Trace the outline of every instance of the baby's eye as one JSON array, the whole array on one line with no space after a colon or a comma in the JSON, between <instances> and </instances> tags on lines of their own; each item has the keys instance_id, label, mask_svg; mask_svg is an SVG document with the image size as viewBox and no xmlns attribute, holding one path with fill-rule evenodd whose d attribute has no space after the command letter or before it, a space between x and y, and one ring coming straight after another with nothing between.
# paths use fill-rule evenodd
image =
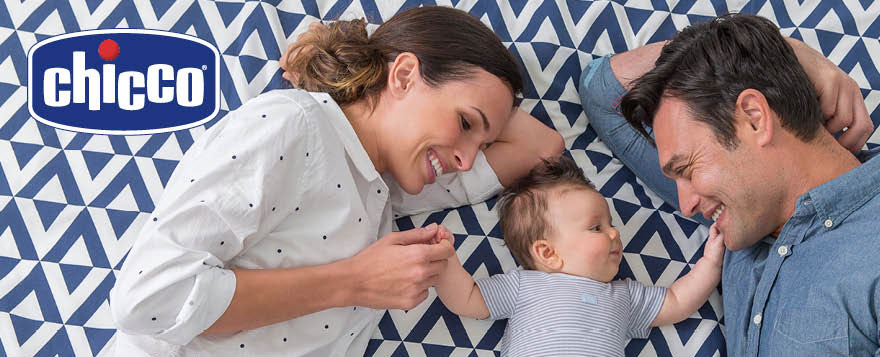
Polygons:
<instances>
[{"instance_id":1,"label":"baby's eye","mask_svg":"<svg viewBox=\"0 0 880 357\"><path fill-rule=\"evenodd\" d=\"M589 229L589 231L595 232L599 232L600 230L600 226L598 225L594 225L596 226L591 226Z\"/></svg>"}]
</instances>

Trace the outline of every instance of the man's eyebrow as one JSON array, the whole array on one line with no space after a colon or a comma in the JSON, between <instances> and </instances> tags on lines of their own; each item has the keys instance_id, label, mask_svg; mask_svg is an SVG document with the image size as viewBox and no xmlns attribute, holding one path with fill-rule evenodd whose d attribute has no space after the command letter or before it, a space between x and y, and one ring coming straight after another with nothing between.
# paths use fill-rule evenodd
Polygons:
<instances>
[{"instance_id":1,"label":"man's eyebrow","mask_svg":"<svg viewBox=\"0 0 880 357\"><path fill-rule=\"evenodd\" d=\"M681 165L681 163L685 160L683 156L679 154L676 154L672 156L662 168L662 172L668 176L672 177L677 175L676 171L677 167Z\"/></svg>"},{"instance_id":2,"label":"man's eyebrow","mask_svg":"<svg viewBox=\"0 0 880 357\"><path fill-rule=\"evenodd\" d=\"M472 108L476 110L480 115L482 119L483 123L484 130L488 132L490 129L490 125L485 114L478 108L476 106L472 106Z\"/></svg>"}]
</instances>

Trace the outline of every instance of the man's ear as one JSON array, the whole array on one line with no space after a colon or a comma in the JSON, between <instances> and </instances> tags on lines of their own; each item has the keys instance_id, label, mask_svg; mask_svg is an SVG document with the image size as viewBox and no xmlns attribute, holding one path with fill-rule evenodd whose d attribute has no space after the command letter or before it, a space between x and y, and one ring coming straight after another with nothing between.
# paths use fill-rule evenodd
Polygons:
<instances>
[{"instance_id":1,"label":"man's ear","mask_svg":"<svg viewBox=\"0 0 880 357\"><path fill-rule=\"evenodd\" d=\"M760 91L753 89L746 89L740 93L736 103L734 116L738 122L734 125L743 129L739 134L744 136L741 139L754 142L760 146L767 145L772 139L776 129L775 114L770 108L765 96Z\"/></svg>"},{"instance_id":2,"label":"man's ear","mask_svg":"<svg viewBox=\"0 0 880 357\"><path fill-rule=\"evenodd\" d=\"M531 245L531 255L536 264L544 265L547 269L556 271L561 270L564 265L562 258L557 253L550 241L541 239L535 242Z\"/></svg>"},{"instance_id":3,"label":"man's ear","mask_svg":"<svg viewBox=\"0 0 880 357\"><path fill-rule=\"evenodd\" d=\"M390 65L387 80L389 90L392 95L396 97L401 97L412 90L413 86L420 77L419 66L420 64L418 59L413 53L407 52L403 52L397 56L394 62Z\"/></svg>"}]
</instances>

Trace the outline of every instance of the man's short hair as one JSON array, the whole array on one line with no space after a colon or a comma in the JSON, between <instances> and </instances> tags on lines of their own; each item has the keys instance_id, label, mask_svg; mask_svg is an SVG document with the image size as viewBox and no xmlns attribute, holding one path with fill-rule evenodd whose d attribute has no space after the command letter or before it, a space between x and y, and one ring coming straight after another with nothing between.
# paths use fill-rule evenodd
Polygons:
<instances>
[{"instance_id":1,"label":"man's short hair","mask_svg":"<svg viewBox=\"0 0 880 357\"><path fill-rule=\"evenodd\" d=\"M595 191L594 186L585 177L582 171L572 159L566 156L561 156L554 160L543 160L543 163L535 167L525 176L517 180L500 194L498 206L501 229L506 245L518 263L525 269L534 270L535 265L529 250L533 243L546 237L554 231L547 216L548 204L548 196L554 189L583 189Z\"/></svg>"},{"instance_id":2,"label":"man's short hair","mask_svg":"<svg viewBox=\"0 0 880 357\"><path fill-rule=\"evenodd\" d=\"M633 87L621 100L620 109L627 121L653 143L646 128L653 124L654 117L663 97L676 97L683 100L696 120L707 124L721 144L729 150L736 148L739 142L736 135L733 116L736 102L741 92L747 89L755 89L763 94L772 110L779 116L782 127L805 142L812 141L824 122L816 91L798 60L792 48L781 35L776 25L764 18L749 14L727 14L704 23L688 26L664 46L654 68L635 81Z\"/></svg>"}]
</instances>

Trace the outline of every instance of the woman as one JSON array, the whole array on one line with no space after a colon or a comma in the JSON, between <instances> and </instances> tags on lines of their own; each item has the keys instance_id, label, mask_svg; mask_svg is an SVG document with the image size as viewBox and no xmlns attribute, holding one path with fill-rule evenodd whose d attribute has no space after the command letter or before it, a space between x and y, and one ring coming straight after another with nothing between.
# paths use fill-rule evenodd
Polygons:
<instances>
[{"instance_id":1,"label":"woman","mask_svg":"<svg viewBox=\"0 0 880 357\"><path fill-rule=\"evenodd\" d=\"M306 36L293 50L306 49L286 63L296 86L313 91L289 90L272 91L251 100L212 127L186 154L167 185L164 195L131 251L111 296L111 309L119 330L116 345L119 356L160 356L286 355L307 356L362 355L384 308L410 309L422 302L453 249L428 244L436 232L436 225L403 232L391 232L393 213L408 214L483 201L546 157L559 155L563 144L560 136L515 107L515 94L522 89L522 79L514 58L488 28L465 12L444 7L425 7L400 12L367 37L363 21L339 22Z\"/></svg>"}]
</instances>

